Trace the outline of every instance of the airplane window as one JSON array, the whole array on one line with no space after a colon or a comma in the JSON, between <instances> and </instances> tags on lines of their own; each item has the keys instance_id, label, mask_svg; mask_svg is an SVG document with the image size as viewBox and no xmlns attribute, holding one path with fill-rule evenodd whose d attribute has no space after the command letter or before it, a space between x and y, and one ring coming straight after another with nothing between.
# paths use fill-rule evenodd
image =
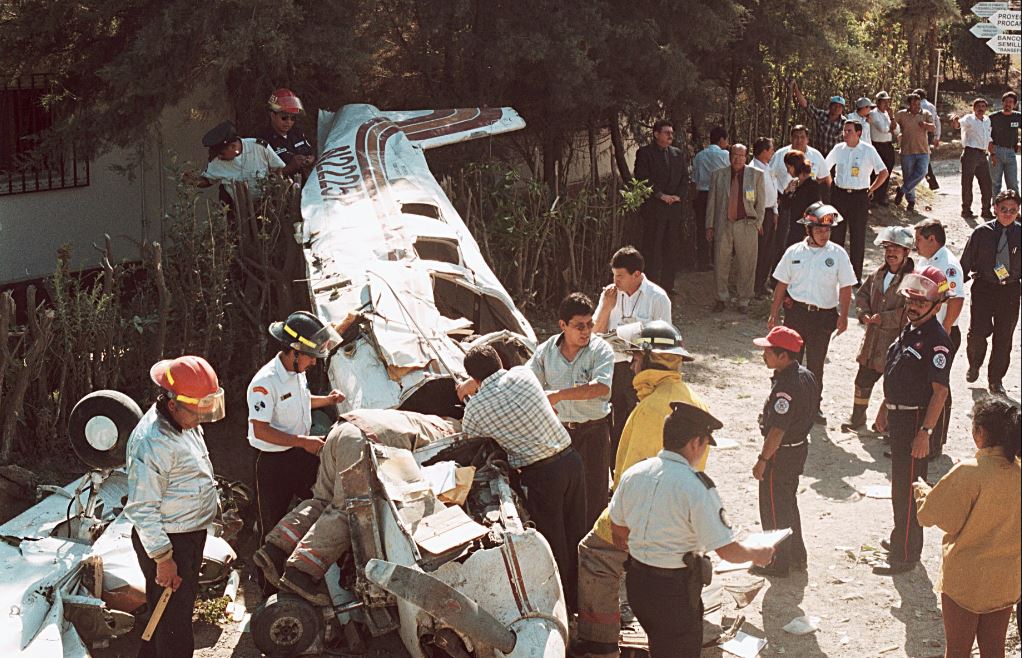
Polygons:
<instances>
[{"instance_id":1,"label":"airplane window","mask_svg":"<svg viewBox=\"0 0 1022 658\"><path fill-rule=\"evenodd\" d=\"M425 203L405 203L401 205L401 213L423 216L435 219L443 219L440 210L436 205Z\"/></svg>"},{"instance_id":2,"label":"airplane window","mask_svg":"<svg viewBox=\"0 0 1022 658\"><path fill-rule=\"evenodd\" d=\"M448 240L424 237L418 237L414 244L415 251L420 258L426 260L431 260L456 264L460 264L460 256L457 244L454 240Z\"/></svg>"},{"instance_id":3,"label":"airplane window","mask_svg":"<svg viewBox=\"0 0 1022 658\"><path fill-rule=\"evenodd\" d=\"M480 335L502 330L507 330L523 334L523 330L514 316L502 301L496 298L478 293L449 279L433 276L433 289L436 306L442 316L453 319L465 318L472 321L475 333Z\"/></svg>"}]
</instances>

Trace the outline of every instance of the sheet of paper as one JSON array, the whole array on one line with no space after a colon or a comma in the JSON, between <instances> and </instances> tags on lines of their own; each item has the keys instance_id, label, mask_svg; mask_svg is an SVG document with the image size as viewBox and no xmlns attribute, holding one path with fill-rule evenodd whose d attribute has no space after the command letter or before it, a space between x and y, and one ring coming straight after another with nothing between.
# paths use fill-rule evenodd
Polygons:
<instances>
[{"instance_id":1,"label":"sheet of paper","mask_svg":"<svg viewBox=\"0 0 1022 658\"><path fill-rule=\"evenodd\" d=\"M804 635L812 633L818 630L819 626L820 618L813 616L802 616L791 620L788 624L783 627L783 631L796 635Z\"/></svg>"},{"instance_id":2,"label":"sheet of paper","mask_svg":"<svg viewBox=\"0 0 1022 658\"><path fill-rule=\"evenodd\" d=\"M721 649L740 658L755 658L767 644L767 640L749 635L739 630L734 639L728 641L720 645Z\"/></svg>"},{"instance_id":3,"label":"sheet of paper","mask_svg":"<svg viewBox=\"0 0 1022 658\"><path fill-rule=\"evenodd\" d=\"M437 495L452 489L457 485L456 478L457 463L453 461L442 461L429 466L420 468L423 478L428 482L431 490Z\"/></svg>"},{"instance_id":4,"label":"sheet of paper","mask_svg":"<svg viewBox=\"0 0 1022 658\"><path fill-rule=\"evenodd\" d=\"M784 528L752 534L742 540L742 543L755 547L774 547L792 534L791 528Z\"/></svg>"},{"instance_id":5,"label":"sheet of paper","mask_svg":"<svg viewBox=\"0 0 1022 658\"><path fill-rule=\"evenodd\" d=\"M714 568L714 573L723 573L742 570L750 568L753 564L751 561L739 563L733 563L725 560L718 563Z\"/></svg>"}]
</instances>

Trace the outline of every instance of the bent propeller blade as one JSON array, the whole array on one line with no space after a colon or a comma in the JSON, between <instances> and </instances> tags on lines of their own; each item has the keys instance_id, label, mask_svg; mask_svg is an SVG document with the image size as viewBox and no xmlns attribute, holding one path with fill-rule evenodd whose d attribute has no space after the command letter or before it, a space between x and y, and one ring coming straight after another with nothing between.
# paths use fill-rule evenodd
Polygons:
<instances>
[{"instance_id":1,"label":"bent propeller blade","mask_svg":"<svg viewBox=\"0 0 1022 658\"><path fill-rule=\"evenodd\" d=\"M365 575L372 582L393 595L409 602L436 619L476 641L493 647L506 654L513 651L517 640L515 633L501 624L498 620L474 601L433 576L408 567L383 560L370 559L365 568Z\"/></svg>"}]
</instances>

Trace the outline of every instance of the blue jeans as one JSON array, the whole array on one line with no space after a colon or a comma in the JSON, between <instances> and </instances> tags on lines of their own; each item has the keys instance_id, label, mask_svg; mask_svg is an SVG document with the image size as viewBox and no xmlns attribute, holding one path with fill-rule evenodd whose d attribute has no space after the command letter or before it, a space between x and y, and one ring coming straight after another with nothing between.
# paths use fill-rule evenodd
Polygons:
<instances>
[{"instance_id":1,"label":"blue jeans","mask_svg":"<svg viewBox=\"0 0 1022 658\"><path fill-rule=\"evenodd\" d=\"M901 154L901 163L903 178L902 190L907 201L914 204L916 199L914 191L917 185L925 179L929 165L929 154Z\"/></svg>"},{"instance_id":2,"label":"blue jeans","mask_svg":"<svg viewBox=\"0 0 1022 658\"><path fill-rule=\"evenodd\" d=\"M1002 176L1007 187L1019 193L1019 183L1016 156L1013 149L1004 147L995 146L996 163L991 165L991 175L993 183L993 196L995 197L1001 192L1002 186Z\"/></svg>"}]
</instances>

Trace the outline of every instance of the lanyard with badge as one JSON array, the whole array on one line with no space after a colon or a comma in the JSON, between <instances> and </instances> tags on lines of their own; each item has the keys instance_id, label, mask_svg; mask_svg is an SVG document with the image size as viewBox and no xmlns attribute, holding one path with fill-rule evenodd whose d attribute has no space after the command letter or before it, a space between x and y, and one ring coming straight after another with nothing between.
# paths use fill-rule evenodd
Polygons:
<instances>
[{"instance_id":1,"label":"lanyard with badge","mask_svg":"<svg viewBox=\"0 0 1022 658\"><path fill-rule=\"evenodd\" d=\"M643 291L639 290L636 294L635 301L633 302L631 310L629 312L625 312L624 307L625 300L628 295L619 295L619 301L622 313L621 324L629 324L638 321L634 315Z\"/></svg>"}]
</instances>

